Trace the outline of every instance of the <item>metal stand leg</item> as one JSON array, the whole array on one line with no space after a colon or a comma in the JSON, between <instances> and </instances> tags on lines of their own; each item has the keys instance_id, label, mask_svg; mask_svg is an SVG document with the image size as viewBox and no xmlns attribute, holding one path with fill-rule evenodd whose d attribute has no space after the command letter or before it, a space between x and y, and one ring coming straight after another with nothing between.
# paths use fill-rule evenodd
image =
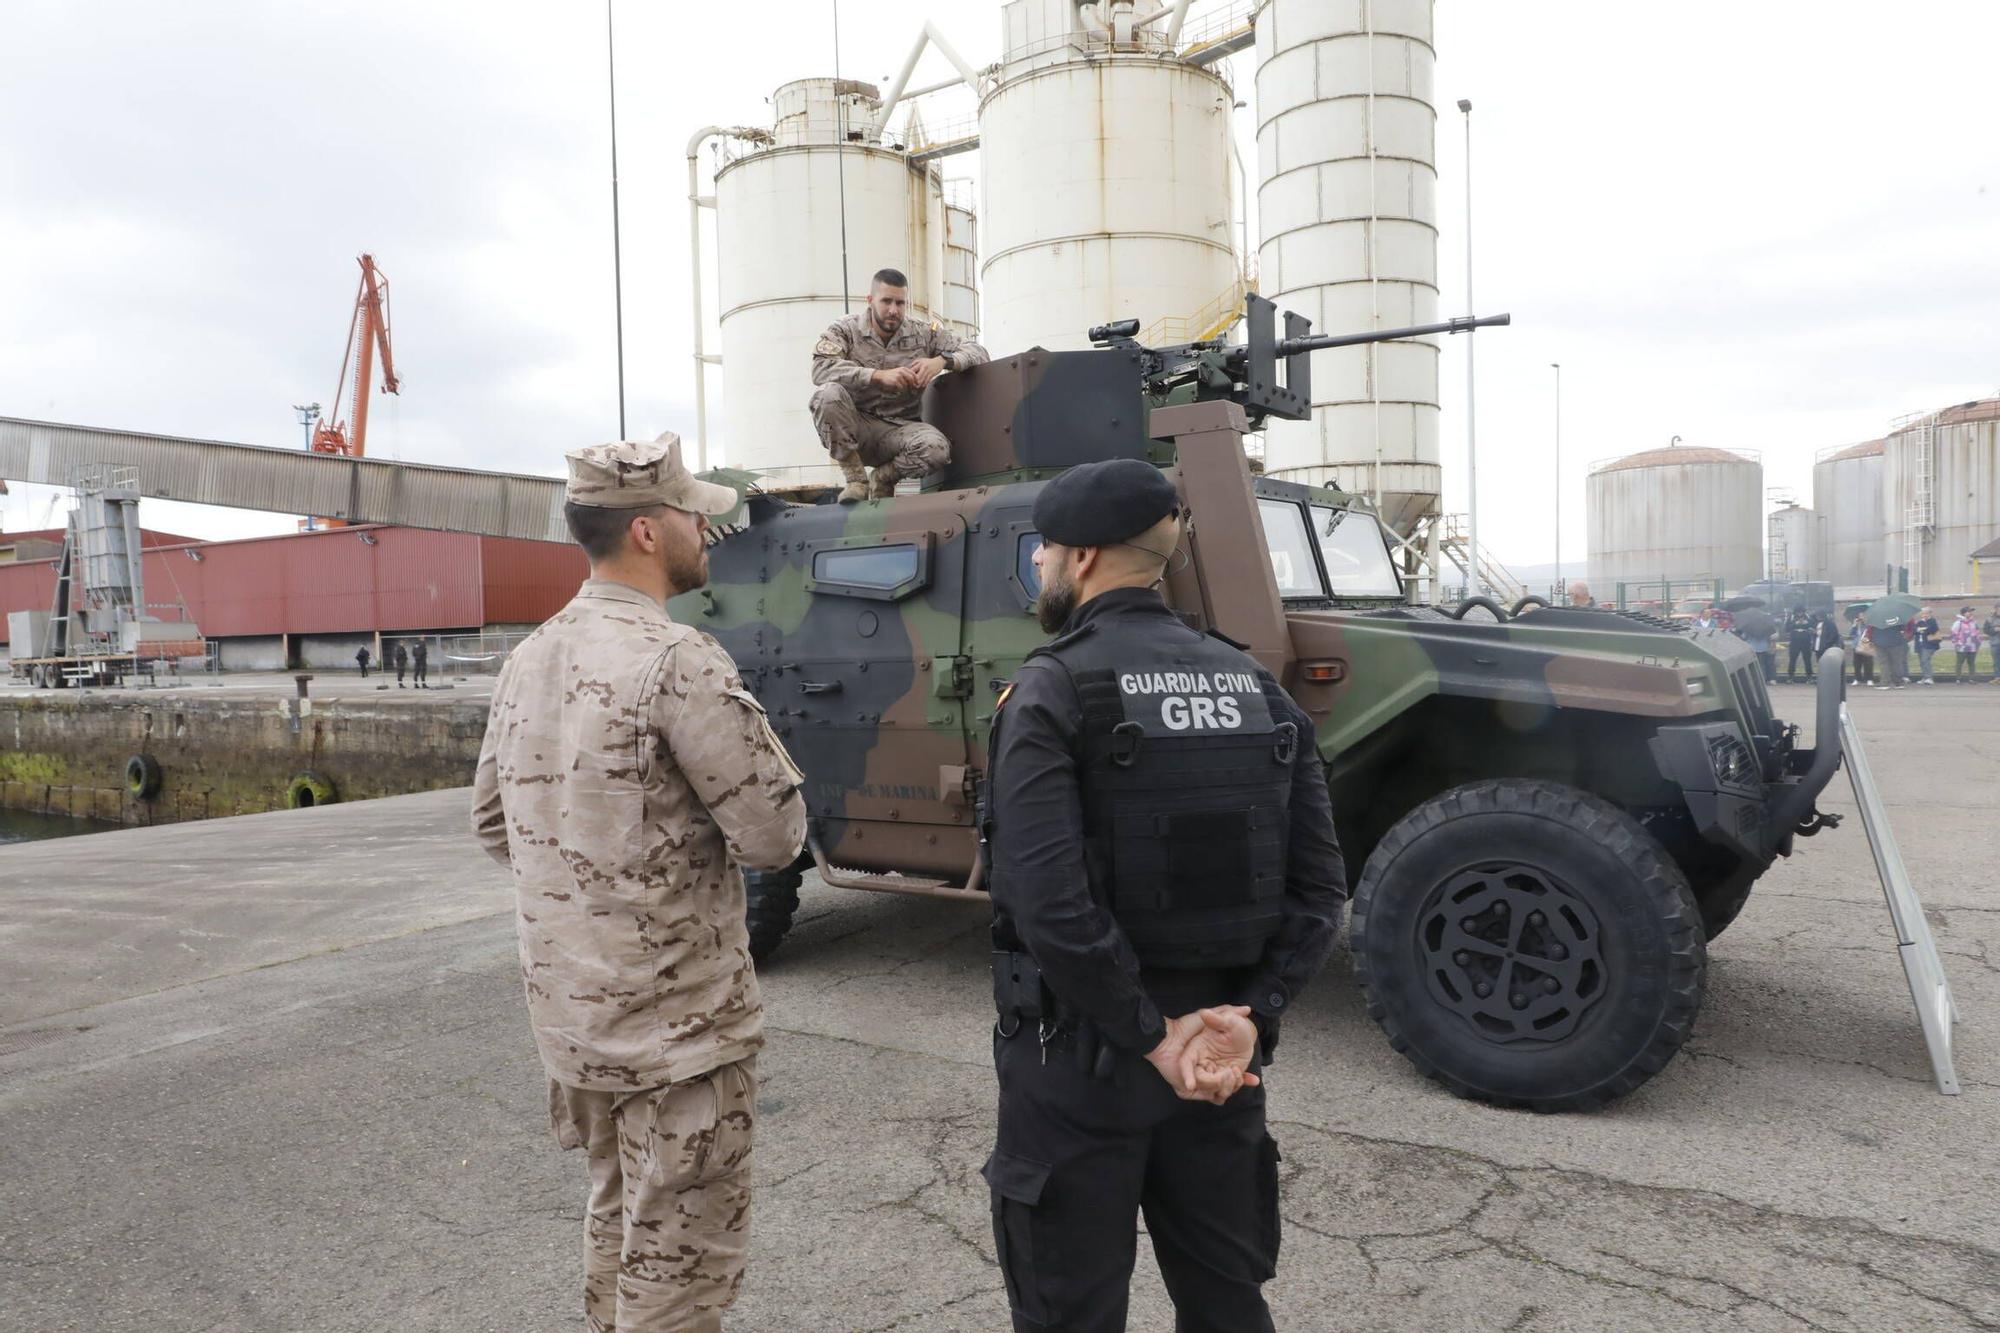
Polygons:
<instances>
[{"instance_id":1,"label":"metal stand leg","mask_svg":"<svg viewBox=\"0 0 2000 1333\"><path fill-rule=\"evenodd\" d=\"M1960 1093L1952 1058L1952 1026L1959 1018L1937 946L1902 858L1864 752L1859 734L1844 703L1839 714L1842 747L1856 798L1895 928L1901 958L1922 1028L1938 1091L1949 1096Z\"/></svg>"}]
</instances>

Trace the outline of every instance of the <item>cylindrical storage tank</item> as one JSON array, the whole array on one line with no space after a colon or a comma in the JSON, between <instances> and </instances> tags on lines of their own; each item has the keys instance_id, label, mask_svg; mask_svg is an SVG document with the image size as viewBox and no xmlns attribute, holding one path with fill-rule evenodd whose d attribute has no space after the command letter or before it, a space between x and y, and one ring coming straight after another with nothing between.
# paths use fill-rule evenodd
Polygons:
<instances>
[{"instance_id":1,"label":"cylindrical storage tank","mask_svg":"<svg viewBox=\"0 0 2000 1333\"><path fill-rule=\"evenodd\" d=\"M751 149L718 168L715 177L718 294L724 398L724 456L729 465L764 470L769 485L838 480L840 474L819 444L809 413L811 350L828 325L848 311L863 311L873 273L884 267L902 270L910 280L908 319L940 319L945 231L942 182L936 171L912 168L903 152L875 145L880 99L873 84L820 78L786 84L773 95L775 144ZM842 239L847 248L843 296Z\"/></svg>"},{"instance_id":2,"label":"cylindrical storage tank","mask_svg":"<svg viewBox=\"0 0 2000 1333\"><path fill-rule=\"evenodd\" d=\"M1617 582L1722 579L1727 589L1739 589L1763 575L1763 476L1760 458L1752 453L1701 447L1668 447L1597 463L1591 468L1586 487L1589 581L1600 598L1615 597Z\"/></svg>"},{"instance_id":3,"label":"cylindrical storage tank","mask_svg":"<svg viewBox=\"0 0 2000 1333\"><path fill-rule=\"evenodd\" d=\"M1971 592L1974 586L1971 553L2000 535L2000 397L1965 403L1907 422L1885 440L1885 562L1908 569L1910 591L1925 596Z\"/></svg>"},{"instance_id":4,"label":"cylindrical storage tank","mask_svg":"<svg viewBox=\"0 0 2000 1333\"><path fill-rule=\"evenodd\" d=\"M941 286L942 298L941 316L946 326L961 337L976 338L979 326L977 217L971 205L947 200L944 211L945 237Z\"/></svg>"},{"instance_id":5,"label":"cylindrical storage tank","mask_svg":"<svg viewBox=\"0 0 2000 1333\"><path fill-rule=\"evenodd\" d=\"M1320 0L1261 0L1256 13L1258 142L1259 288L1280 306L1308 317L1318 332L1357 332L1434 322L1438 319L1433 22L1432 0L1369 0L1341 5ZM1346 347L1312 354L1312 419L1301 422L1271 420L1265 429L1267 474L1380 496L1384 520L1404 534L1436 509L1442 483L1439 462L1438 349L1433 339Z\"/></svg>"},{"instance_id":6,"label":"cylindrical storage tank","mask_svg":"<svg viewBox=\"0 0 2000 1333\"><path fill-rule=\"evenodd\" d=\"M1794 582L1819 581L1822 577L1822 517L1812 509L1792 504L1771 512L1768 521L1768 542L1765 564L1768 577L1774 580Z\"/></svg>"},{"instance_id":7,"label":"cylindrical storage tank","mask_svg":"<svg viewBox=\"0 0 2000 1333\"><path fill-rule=\"evenodd\" d=\"M1813 503L1823 522L1825 577L1838 591L1859 593L1882 588L1885 580L1884 525L1883 440L1875 440L1823 452L1814 466Z\"/></svg>"},{"instance_id":8,"label":"cylindrical storage tank","mask_svg":"<svg viewBox=\"0 0 2000 1333\"><path fill-rule=\"evenodd\" d=\"M1131 316L1146 330L1165 318L1185 323L1235 306L1241 270L1232 237L1230 130L1233 94L1219 73L1177 60L1164 41L1164 19L1118 44L1092 33L1070 0L1015 0L1003 8L1005 49L998 82L980 103L983 258L980 273L982 343L998 358L1037 345L1053 349L1084 349L1090 326Z\"/></svg>"}]
</instances>

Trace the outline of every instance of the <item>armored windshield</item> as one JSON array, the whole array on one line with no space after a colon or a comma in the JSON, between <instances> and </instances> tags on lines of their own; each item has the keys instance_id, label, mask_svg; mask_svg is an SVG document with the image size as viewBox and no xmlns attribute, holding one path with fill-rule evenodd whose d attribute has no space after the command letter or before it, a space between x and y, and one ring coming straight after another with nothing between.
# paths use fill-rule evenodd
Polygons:
<instances>
[{"instance_id":1,"label":"armored windshield","mask_svg":"<svg viewBox=\"0 0 2000 1333\"><path fill-rule=\"evenodd\" d=\"M1368 513L1321 506L1311 506L1312 526L1334 597L1401 597L1402 587L1378 524Z\"/></svg>"}]
</instances>

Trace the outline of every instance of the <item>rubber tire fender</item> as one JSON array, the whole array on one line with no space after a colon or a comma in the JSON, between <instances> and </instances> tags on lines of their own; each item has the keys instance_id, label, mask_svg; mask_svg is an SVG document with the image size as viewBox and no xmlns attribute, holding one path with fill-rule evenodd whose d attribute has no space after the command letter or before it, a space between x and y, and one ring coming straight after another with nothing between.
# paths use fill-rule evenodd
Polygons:
<instances>
[{"instance_id":1,"label":"rubber tire fender","mask_svg":"<svg viewBox=\"0 0 2000 1333\"><path fill-rule=\"evenodd\" d=\"M751 957L755 963L762 964L771 958L792 926L799 903L798 891L803 881L802 869L796 865L777 871L746 870L744 874L746 901L746 921Z\"/></svg>"},{"instance_id":2,"label":"rubber tire fender","mask_svg":"<svg viewBox=\"0 0 2000 1333\"><path fill-rule=\"evenodd\" d=\"M139 800L152 800L159 794L163 779L163 770L155 758L149 754L141 753L130 757L125 765L124 776L125 789L128 795Z\"/></svg>"},{"instance_id":3,"label":"rubber tire fender","mask_svg":"<svg viewBox=\"0 0 2000 1333\"><path fill-rule=\"evenodd\" d=\"M1628 813L1593 795L1548 780L1496 779L1465 784L1424 802L1397 822L1371 854L1355 891L1351 939L1356 974L1369 1015L1418 1070L1461 1097L1544 1112L1596 1109L1634 1090L1665 1066L1692 1030L1703 996L1707 952L1701 917L1685 877L1661 845ZM1510 860L1537 867L1562 881L1597 915L1607 990L1568 1037L1544 1044L1499 1045L1477 1035L1461 1017L1433 999L1416 960L1414 933L1425 898L1447 878L1473 865Z\"/></svg>"},{"instance_id":4,"label":"rubber tire fender","mask_svg":"<svg viewBox=\"0 0 2000 1333\"><path fill-rule=\"evenodd\" d=\"M293 776L286 786L286 809L312 808L316 806L337 803L338 798L337 790L332 782L315 772L307 770Z\"/></svg>"}]
</instances>

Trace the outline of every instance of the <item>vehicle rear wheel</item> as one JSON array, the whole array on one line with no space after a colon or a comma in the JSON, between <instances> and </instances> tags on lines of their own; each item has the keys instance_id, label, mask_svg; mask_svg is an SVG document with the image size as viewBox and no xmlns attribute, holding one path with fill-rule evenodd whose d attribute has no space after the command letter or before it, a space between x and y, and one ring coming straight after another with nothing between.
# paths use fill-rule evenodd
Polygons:
<instances>
[{"instance_id":1,"label":"vehicle rear wheel","mask_svg":"<svg viewBox=\"0 0 2000 1333\"><path fill-rule=\"evenodd\" d=\"M1461 1096L1540 1111L1595 1109L1633 1090L1664 1066L1689 1034L1702 1000L1706 954L1701 918L1685 877L1660 845L1628 814L1603 800L1557 783L1491 779L1461 786L1423 803L1393 826L1369 858L1356 892L1352 928L1356 972L1371 1016L1416 1068Z\"/></svg>"},{"instance_id":2,"label":"vehicle rear wheel","mask_svg":"<svg viewBox=\"0 0 2000 1333\"><path fill-rule=\"evenodd\" d=\"M29 676L32 686L37 689L43 689L48 687L49 681L48 671L45 665L37 664L29 668Z\"/></svg>"},{"instance_id":3,"label":"vehicle rear wheel","mask_svg":"<svg viewBox=\"0 0 2000 1333\"><path fill-rule=\"evenodd\" d=\"M778 871L745 870L744 874L746 894L746 918L751 956L756 963L763 963L773 955L792 925L799 903L798 891L803 881L802 869L796 866Z\"/></svg>"}]
</instances>

